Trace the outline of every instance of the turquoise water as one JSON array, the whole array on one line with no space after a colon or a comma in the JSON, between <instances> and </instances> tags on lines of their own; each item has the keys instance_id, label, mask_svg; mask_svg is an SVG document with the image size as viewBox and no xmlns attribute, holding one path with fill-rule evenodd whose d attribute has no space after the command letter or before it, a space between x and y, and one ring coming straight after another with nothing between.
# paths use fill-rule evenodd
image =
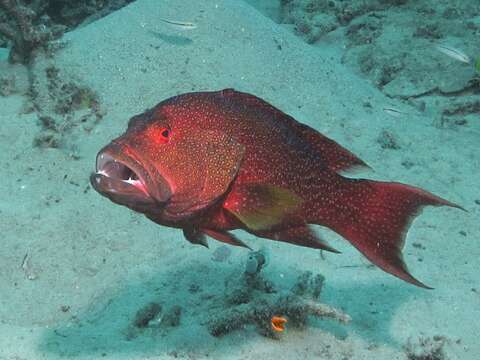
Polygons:
<instances>
[{"instance_id":1,"label":"turquoise water","mask_svg":"<svg viewBox=\"0 0 480 360\"><path fill-rule=\"evenodd\" d=\"M0 218L4 246L0 252L0 359L169 359L176 358L199 359L478 359L480 347L476 338L480 305L478 271L479 160L477 148L480 131L479 60L480 4L476 1L274 1L124 1L89 4L46 1L18 3L0 0L0 159L2 167ZM467 212L448 206L428 206L414 219L410 217L420 205L461 205ZM130 118L140 114L116 145L100 150L126 131ZM418 187L452 203L403 186L396 183ZM407 268L399 261L401 248ZM301 226L312 223L309 234ZM428 290L407 282L434 287Z\"/></svg>"}]
</instances>

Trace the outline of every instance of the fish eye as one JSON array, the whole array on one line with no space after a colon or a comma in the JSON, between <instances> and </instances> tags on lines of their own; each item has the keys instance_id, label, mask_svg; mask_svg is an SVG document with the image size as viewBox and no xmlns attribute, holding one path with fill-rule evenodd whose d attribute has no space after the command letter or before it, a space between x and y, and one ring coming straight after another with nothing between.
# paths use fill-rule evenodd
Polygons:
<instances>
[{"instance_id":1,"label":"fish eye","mask_svg":"<svg viewBox=\"0 0 480 360\"><path fill-rule=\"evenodd\" d=\"M161 144L165 144L169 142L170 141L171 133L171 129L167 127L160 127L152 126L154 127L150 127L148 133L150 138L156 143Z\"/></svg>"},{"instance_id":2,"label":"fish eye","mask_svg":"<svg viewBox=\"0 0 480 360\"><path fill-rule=\"evenodd\" d=\"M164 129L161 129L161 135L164 139L168 139L170 135L170 130L166 128L162 128Z\"/></svg>"}]
</instances>

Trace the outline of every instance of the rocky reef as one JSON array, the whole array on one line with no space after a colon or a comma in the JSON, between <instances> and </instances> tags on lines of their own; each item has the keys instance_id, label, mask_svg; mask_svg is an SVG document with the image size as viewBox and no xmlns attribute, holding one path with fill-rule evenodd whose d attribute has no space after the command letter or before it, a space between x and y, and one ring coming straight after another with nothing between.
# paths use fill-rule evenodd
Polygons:
<instances>
[{"instance_id":1,"label":"rocky reef","mask_svg":"<svg viewBox=\"0 0 480 360\"><path fill-rule=\"evenodd\" d=\"M391 98L400 100L412 105L418 114L433 119L432 124L437 127L454 127L467 125L479 111L480 71L475 64L480 60L480 52L477 39L480 33L480 3L476 1L465 1L441 0L434 2L429 1L389 0L344 1L332 0L281 0L279 4L280 22L284 24L291 24L295 33L308 43L322 46L322 41L331 35L337 45L342 47L342 62L353 69L362 76L367 78L386 95Z\"/></svg>"},{"instance_id":2,"label":"rocky reef","mask_svg":"<svg viewBox=\"0 0 480 360\"><path fill-rule=\"evenodd\" d=\"M84 0L80 1L52 0L0 0L0 46L10 45L11 49L9 58L10 62L29 63L38 50L47 50L52 45L52 41L59 39L65 31L71 30L84 23L89 22L104 16L128 4L134 0Z\"/></svg>"},{"instance_id":3,"label":"rocky reef","mask_svg":"<svg viewBox=\"0 0 480 360\"><path fill-rule=\"evenodd\" d=\"M27 4L21 4L15 0L0 0L0 7L3 11L3 14L0 13L0 33L5 41L11 46L9 58L10 62L14 63L18 62L26 64L30 63L39 50L48 51L53 41L61 37L66 28L62 25L53 23L49 17L43 14L48 2L36 1Z\"/></svg>"}]
</instances>

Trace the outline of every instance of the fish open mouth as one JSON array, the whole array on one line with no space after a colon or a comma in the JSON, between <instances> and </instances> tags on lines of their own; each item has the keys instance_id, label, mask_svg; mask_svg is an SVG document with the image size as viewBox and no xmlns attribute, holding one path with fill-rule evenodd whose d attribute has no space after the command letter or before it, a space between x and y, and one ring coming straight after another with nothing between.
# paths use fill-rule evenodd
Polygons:
<instances>
[{"instance_id":1,"label":"fish open mouth","mask_svg":"<svg viewBox=\"0 0 480 360\"><path fill-rule=\"evenodd\" d=\"M96 168L96 172L90 176L90 181L95 190L114 202L128 207L138 211L143 211L156 203L155 199L150 195L147 187L146 178L147 174L141 169L138 169L126 159L119 159L113 156L107 151L102 151L97 155ZM134 165L136 161L131 161Z\"/></svg>"},{"instance_id":2,"label":"fish open mouth","mask_svg":"<svg viewBox=\"0 0 480 360\"><path fill-rule=\"evenodd\" d=\"M138 172L128 165L116 159L112 156L107 153L100 153L97 158L96 170L96 174L107 177L111 180L115 180L115 183L122 182L131 186L148 195L148 192L146 188L145 182L142 178ZM110 189L115 192L117 189Z\"/></svg>"},{"instance_id":3,"label":"fish open mouth","mask_svg":"<svg viewBox=\"0 0 480 360\"><path fill-rule=\"evenodd\" d=\"M170 198L172 193L171 188L168 182L149 161L141 156L135 151L115 141L113 141L97 153L96 162L96 171L90 175L90 180L91 184L95 190L115 203L126 206L136 211L147 212L162 210Z\"/></svg>"}]
</instances>

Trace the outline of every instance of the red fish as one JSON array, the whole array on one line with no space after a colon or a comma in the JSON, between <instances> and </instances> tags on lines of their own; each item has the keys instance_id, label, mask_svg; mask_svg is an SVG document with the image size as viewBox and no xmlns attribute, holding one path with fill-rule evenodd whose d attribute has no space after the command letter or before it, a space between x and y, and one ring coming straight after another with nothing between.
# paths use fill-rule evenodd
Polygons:
<instances>
[{"instance_id":1,"label":"red fish","mask_svg":"<svg viewBox=\"0 0 480 360\"><path fill-rule=\"evenodd\" d=\"M200 92L184 94L167 99L151 109L130 119L127 131L102 149L97 156L95 173L91 175L92 187L112 201L142 213L157 224L182 229L185 237L190 242L207 246L206 236L234 245L249 247L229 231L236 229L242 229L259 237L291 243L297 245L337 252L309 228L312 223L328 227L346 239L373 263L385 271L417 286L428 287L408 273L401 251L410 223L425 205L461 207L421 189L405 184L344 177L339 172L366 165L362 160L332 140L289 116L258 97L230 89L216 92Z\"/></svg>"}]
</instances>

